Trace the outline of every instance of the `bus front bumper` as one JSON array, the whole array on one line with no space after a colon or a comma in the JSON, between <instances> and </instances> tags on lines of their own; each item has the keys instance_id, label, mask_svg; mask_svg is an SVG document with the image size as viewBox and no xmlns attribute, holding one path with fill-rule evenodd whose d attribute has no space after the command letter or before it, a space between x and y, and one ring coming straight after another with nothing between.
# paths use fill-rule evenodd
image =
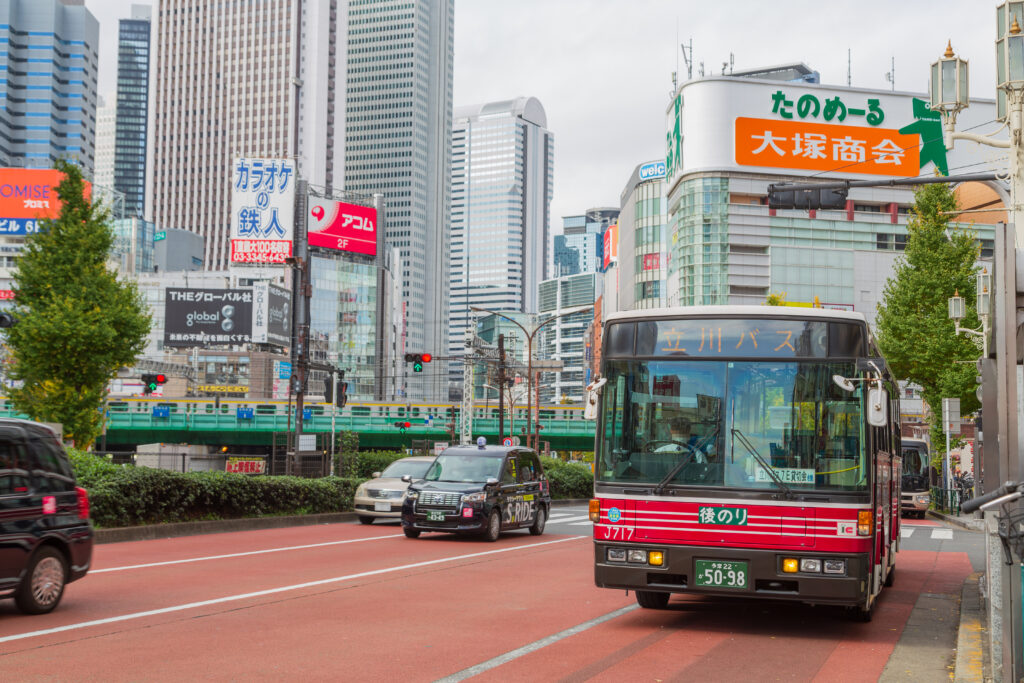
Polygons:
<instances>
[{"instance_id":1,"label":"bus front bumper","mask_svg":"<svg viewBox=\"0 0 1024 683\"><path fill-rule=\"evenodd\" d=\"M595 541L595 582L597 587L658 592L740 596L799 601L820 604L857 605L865 600L870 559L867 554L844 554L801 551L730 548L710 548L656 544L622 543ZM697 585L697 561L706 572L713 562L729 569L746 568L746 576L740 587ZM796 559L799 567L801 559L817 559L822 567L825 560L845 561L845 570L842 574L802 571L792 573L783 571L783 559ZM609 550L631 550L662 551L664 559L662 567L636 562L609 561Z\"/></svg>"}]
</instances>

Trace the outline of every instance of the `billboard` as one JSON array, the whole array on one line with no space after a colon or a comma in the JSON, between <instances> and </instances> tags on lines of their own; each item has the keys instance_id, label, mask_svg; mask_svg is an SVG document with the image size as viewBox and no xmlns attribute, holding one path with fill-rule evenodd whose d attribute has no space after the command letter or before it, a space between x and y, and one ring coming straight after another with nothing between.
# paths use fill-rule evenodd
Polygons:
<instances>
[{"instance_id":1,"label":"billboard","mask_svg":"<svg viewBox=\"0 0 1024 683\"><path fill-rule=\"evenodd\" d=\"M61 203L57 196L56 188L63 178L63 173L54 169L0 168L0 235L26 235L38 232L38 220L56 218L61 208ZM91 184L84 180L85 198L91 198Z\"/></svg>"},{"instance_id":2,"label":"billboard","mask_svg":"<svg viewBox=\"0 0 1024 683\"><path fill-rule=\"evenodd\" d=\"M310 197L307 221L309 245L330 249L375 256L377 252L377 217L375 208L318 198Z\"/></svg>"},{"instance_id":3,"label":"billboard","mask_svg":"<svg viewBox=\"0 0 1024 683\"><path fill-rule=\"evenodd\" d=\"M292 160L239 158L234 161L232 177L231 233L230 263L235 264L283 264L292 254L295 194L295 166Z\"/></svg>"},{"instance_id":4,"label":"billboard","mask_svg":"<svg viewBox=\"0 0 1024 683\"><path fill-rule=\"evenodd\" d=\"M603 270L607 270L612 262L617 262L618 232L618 224L610 224L603 235Z\"/></svg>"},{"instance_id":5,"label":"billboard","mask_svg":"<svg viewBox=\"0 0 1024 683\"><path fill-rule=\"evenodd\" d=\"M659 178L664 178L666 174L666 165L665 161L655 161L646 163L640 166L638 174L639 176L639 180L642 181Z\"/></svg>"},{"instance_id":6,"label":"billboard","mask_svg":"<svg viewBox=\"0 0 1024 683\"><path fill-rule=\"evenodd\" d=\"M249 343L252 335L252 324L253 294L251 290L168 288L166 290L164 318L164 345L171 347L199 346Z\"/></svg>"},{"instance_id":7,"label":"billboard","mask_svg":"<svg viewBox=\"0 0 1024 683\"><path fill-rule=\"evenodd\" d=\"M258 282L253 285L252 341L258 343L270 343L286 346L290 345L291 317L292 313L291 304L291 298L289 290L264 282Z\"/></svg>"}]
</instances>

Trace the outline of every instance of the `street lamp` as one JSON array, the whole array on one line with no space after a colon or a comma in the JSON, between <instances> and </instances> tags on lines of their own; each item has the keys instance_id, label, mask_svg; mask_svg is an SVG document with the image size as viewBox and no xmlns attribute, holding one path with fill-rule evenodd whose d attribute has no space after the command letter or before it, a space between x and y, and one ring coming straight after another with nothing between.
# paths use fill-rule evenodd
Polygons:
<instances>
[{"instance_id":1,"label":"street lamp","mask_svg":"<svg viewBox=\"0 0 1024 683\"><path fill-rule=\"evenodd\" d=\"M533 328L532 332L528 331L521 323L502 313L481 307L470 306L471 310L496 316L514 324L523 332L527 339L527 360L528 366L527 371L528 375L527 379L528 383L527 398L527 434L535 437L533 429L534 396L533 389L533 340L536 334L545 326L562 317L587 310L591 307L586 306L564 311L551 317ZM539 404L537 410L539 420Z\"/></svg>"},{"instance_id":2,"label":"street lamp","mask_svg":"<svg viewBox=\"0 0 1024 683\"><path fill-rule=\"evenodd\" d=\"M1009 140L995 139L989 136L954 131L957 114L969 106L968 87L968 61L955 56L950 41L943 56L931 65L930 84L930 108L939 112L942 120L946 149L952 149L956 140L967 140L993 147L1010 150L1008 175L1010 194L1008 221L1016 226L1021 226L1018 216L1024 195L1024 163L1022 163L1024 113L1024 32L1021 25L1024 20L1024 1L1004 2L997 7L997 30L996 51L997 73L997 119L1005 123L1009 131ZM1024 230L1017 230L1016 246L1024 248Z\"/></svg>"},{"instance_id":3,"label":"street lamp","mask_svg":"<svg viewBox=\"0 0 1024 683\"><path fill-rule=\"evenodd\" d=\"M960 322L966 315L966 311L964 298L960 296L958 291L948 299L948 318L955 321L955 334L964 333L981 338L982 358L988 358L988 335L989 331L988 318L989 303L991 295L990 291L991 277L986 268L976 275L976 285L977 291L976 300L977 312L982 324L979 329L964 328L960 326Z\"/></svg>"}]
</instances>

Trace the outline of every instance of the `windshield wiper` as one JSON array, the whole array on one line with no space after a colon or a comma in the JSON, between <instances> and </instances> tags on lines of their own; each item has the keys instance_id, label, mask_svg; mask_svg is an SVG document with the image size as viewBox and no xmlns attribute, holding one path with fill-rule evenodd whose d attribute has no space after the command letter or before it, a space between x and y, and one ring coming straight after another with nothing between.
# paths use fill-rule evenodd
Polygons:
<instances>
[{"instance_id":1,"label":"windshield wiper","mask_svg":"<svg viewBox=\"0 0 1024 683\"><path fill-rule=\"evenodd\" d=\"M782 480L775 471L773 467L761 456L743 434L737 429L733 428L731 431L734 441L738 437L741 443L745 448L760 464L776 484L778 489L782 492L784 498L791 499L795 497L793 492Z\"/></svg>"},{"instance_id":2,"label":"windshield wiper","mask_svg":"<svg viewBox=\"0 0 1024 683\"><path fill-rule=\"evenodd\" d=\"M681 471L685 466L691 462L697 451L691 449L663 479L659 483L654 489L654 495L660 495L664 489Z\"/></svg>"}]
</instances>

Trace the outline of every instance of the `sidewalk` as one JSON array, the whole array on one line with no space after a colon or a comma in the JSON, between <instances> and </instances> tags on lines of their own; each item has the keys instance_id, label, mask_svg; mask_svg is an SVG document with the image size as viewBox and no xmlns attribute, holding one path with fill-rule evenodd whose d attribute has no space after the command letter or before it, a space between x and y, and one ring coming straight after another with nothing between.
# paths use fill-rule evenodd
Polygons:
<instances>
[{"instance_id":1,"label":"sidewalk","mask_svg":"<svg viewBox=\"0 0 1024 683\"><path fill-rule=\"evenodd\" d=\"M988 640L985 636L987 615L983 607L981 592L981 583L984 579L984 572L975 572L968 576L963 585L960 601L960 614L953 681L957 683L973 683L991 680L991 674L988 670L988 659L986 651ZM935 511L928 511L930 516L951 525L971 531L984 532L984 521L973 514L954 515Z\"/></svg>"}]
</instances>

